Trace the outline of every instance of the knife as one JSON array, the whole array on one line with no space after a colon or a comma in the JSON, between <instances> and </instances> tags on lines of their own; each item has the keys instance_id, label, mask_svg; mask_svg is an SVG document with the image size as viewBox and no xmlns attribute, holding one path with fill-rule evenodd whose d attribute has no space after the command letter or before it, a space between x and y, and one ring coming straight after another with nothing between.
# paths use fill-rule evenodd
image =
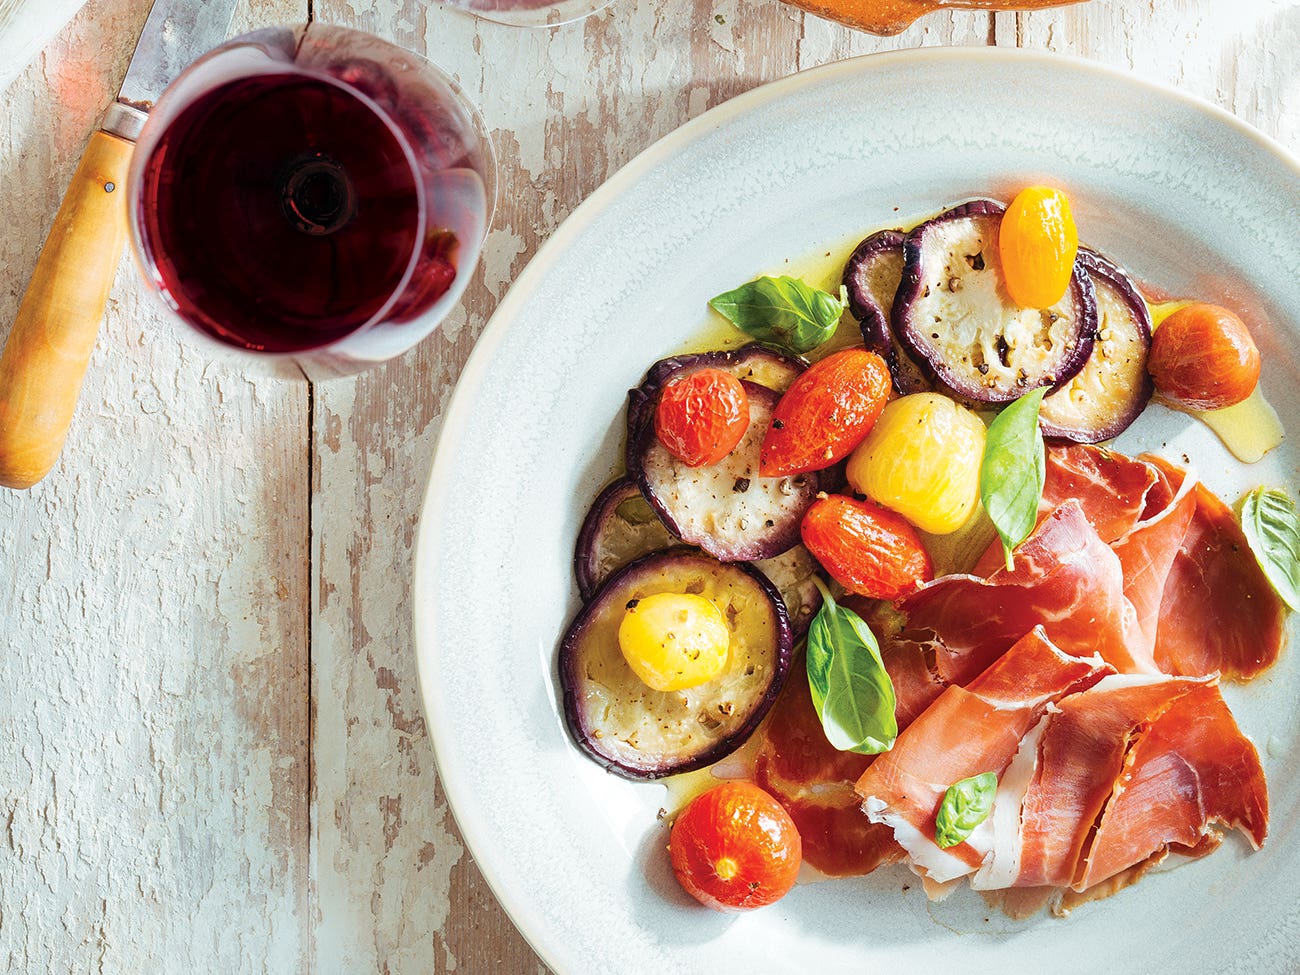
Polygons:
<instances>
[{"instance_id":1,"label":"knife","mask_svg":"<svg viewBox=\"0 0 1300 975\"><path fill-rule=\"evenodd\" d=\"M197 57L225 41L238 0L157 0L146 22L118 96L90 140L50 230L0 358L0 486L25 489L40 481L54 466L64 443L126 238L128 225L126 181L131 155L149 112L168 84Z\"/></svg>"}]
</instances>

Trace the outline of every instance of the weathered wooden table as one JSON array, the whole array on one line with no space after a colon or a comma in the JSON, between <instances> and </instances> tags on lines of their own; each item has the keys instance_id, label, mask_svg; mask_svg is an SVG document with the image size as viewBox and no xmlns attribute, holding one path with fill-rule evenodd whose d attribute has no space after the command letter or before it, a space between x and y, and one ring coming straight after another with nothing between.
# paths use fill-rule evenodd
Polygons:
<instances>
[{"instance_id":1,"label":"weathered wooden table","mask_svg":"<svg viewBox=\"0 0 1300 975\"><path fill-rule=\"evenodd\" d=\"M464 309L410 355L355 379L318 384L250 378L182 343L123 263L63 463L30 493L0 492L0 935L0 970L18 972L518 973L544 971L488 890L459 838L437 780L418 693L410 633L412 548L423 490L443 411L458 374L494 306L549 232L590 192L638 152L686 120L756 84L838 58L917 45L966 44L1048 48L1121 66L1211 99L1300 151L1300 7L1292 0L1105 0L1034 14L961 13L929 16L907 33L887 40L853 32L769 0L621 0L586 22L536 32L488 24L415 0L247 0L237 28L314 18L360 27L423 52L461 80L492 128L502 168L497 214ZM4 94L0 126L0 334L8 327L58 202L92 127L115 93L149 6L145 0L94 0Z\"/></svg>"}]
</instances>

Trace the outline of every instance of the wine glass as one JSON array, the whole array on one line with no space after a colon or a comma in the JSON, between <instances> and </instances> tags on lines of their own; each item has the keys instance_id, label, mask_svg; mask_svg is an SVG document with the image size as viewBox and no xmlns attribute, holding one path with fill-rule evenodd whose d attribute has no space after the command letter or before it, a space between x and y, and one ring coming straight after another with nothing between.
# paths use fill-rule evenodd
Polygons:
<instances>
[{"instance_id":1,"label":"wine glass","mask_svg":"<svg viewBox=\"0 0 1300 975\"><path fill-rule=\"evenodd\" d=\"M455 83L425 59L361 32L314 23L294 28L270 28L234 39L195 62L165 91L144 127L131 169L129 203L134 251L149 286L183 322L215 347L294 361L312 376L351 373L406 351L433 331L460 298L475 267L495 202L495 161L485 125Z\"/></svg>"},{"instance_id":2,"label":"wine glass","mask_svg":"<svg viewBox=\"0 0 1300 975\"><path fill-rule=\"evenodd\" d=\"M480 18L508 25L528 27L546 27L559 25L583 18L609 5L613 0L433 0L440 5L466 11Z\"/></svg>"}]
</instances>

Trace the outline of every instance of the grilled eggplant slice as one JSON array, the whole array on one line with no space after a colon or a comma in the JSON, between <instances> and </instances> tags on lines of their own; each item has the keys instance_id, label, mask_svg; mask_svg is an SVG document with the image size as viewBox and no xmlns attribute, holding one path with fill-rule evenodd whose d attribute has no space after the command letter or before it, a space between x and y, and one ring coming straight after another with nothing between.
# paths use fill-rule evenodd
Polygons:
<instances>
[{"instance_id":1,"label":"grilled eggplant slice","mask_svg":"<svg viewBox=\"0 0 1300 975\"><path fill-rule=\"evenodd\" d=\"M1095 252L1080 248L1078 262L1090 276L1095 289L1099 323L1092 351L1083 368L1060 388L1042 400L1040 422L1044 435L1085 443L1095 443L1118 436L1143 412L1154 390L1147 368L1152 333L1149 309L1136 284L1121 267Z\"/></svg>"},{"instance_id":2,"label":"grilled eggplant slice","mask_svg":"<svg viewBox=\"0 0 1300 975\"><path fill-rule=\"evenodd\" d=\"M613 574L577 615L561 642L559 672L566 723L574 742L607 770L631 779L651 779L704 767L730 754L748 738L770 708L789 670L794 642L785 608L773 584L757 570L745 564L724 564L698 553L677 550L647 555ZM669 692L654 691L637 677L625 660L618 644L618 629L629 602L663 592L692 593L714 601L727 620L731 644L722 674L694 688Z\"/></svg>"},{"instance_id":3,"label":"grilled eggplant slice","mask_svg":"<svg viewBox=\"0 0 1300 975\"><path fill-rule=\"evenodd\" d=\"M612 482L599 494L589 510L579 534L574 559L575 575L583 601L591 599L600 584L614 571L633 560L651 552L664 550L680 543L645 500L635 482L625 477Z\"/></svg>"},{"instance_id":4,"label":"grilled eggplant slice","mask_svg":"<svg viewBox=\"0 0 1300 975\"><path fill-rule=\"evenodd\" d=\"M629 444L628 469L645 498L674 535L725 562L767 559L783 554L799 542L801 518L821 488L817 473L765 478L758 473L760 448L772 413L780 397L776 391L753 382L743 382L750 408L750 424L743 438L730 454L717 464L692 469L668 452L655 434L652 405L644 408L650 422L642 423L635 442Z\"/></svg>"},{"instance_id":5,"label":"grilled eggplant slice","mask_svg":"<svg viewBox=\"0 0 1300 975\"><path fill-rule=\"evenodd\" d=\"M976 200L949 210L913 229L904 240L904 269L890 319L894 332L916 362L959 396L978 402L1006 403L1039 386L1059 387L1079 371L1090 355L1097 322L1096 304L1090 278L1078 263L1063 301L1045 310L1020 308L1007 294L999 257L998 238L1003 207L994 201Z\"/></svg>"},{"instance_id":6,"label":"grilled eggplant slice","mask_svg":"<svg viewBox=\"0 0 1300 975\"><path fill-rule=\"evenodd\" d=\"M843 282L847 292L850 311L859 322L865 346L881 355L889 366L895 389L902 395L931 390L934 386L926 371L917 364L895 334L891 322L891 312L903 272L903 244L906 234L897 230L883 230L870 235L859 244L846 263Z\"/></svg>"},{"instance_id":7,"label":"grilled eggplant slice","mask_svg":"<svg viewBox=\"0 0 1300 975\"><path fill-rule=\"evenodd\" d=\"M858 320L866 348L888 359L893 342L889 321L890 312L903 270L903 241L905 236L900 230L883 230L872 234L859 243L847 261L843 278L851 313Z\"/></svg>"}]
</instances>

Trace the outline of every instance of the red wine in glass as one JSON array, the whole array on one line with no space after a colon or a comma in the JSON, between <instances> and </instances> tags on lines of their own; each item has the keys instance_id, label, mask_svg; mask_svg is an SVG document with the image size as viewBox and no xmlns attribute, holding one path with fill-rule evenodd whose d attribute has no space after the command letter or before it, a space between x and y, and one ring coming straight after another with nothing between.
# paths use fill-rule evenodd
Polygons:
<instances>
[{"instance_id":1,"label":"red wine in glass","mask_svg":"<svg viewBox=\"0 0 1300 975\"><path fill-rule=\"evenodd\" d=\"M324 345L357 330L381 311L409 274L420 225L420 190L409 148L390 124L356 94L329 80L285 73L242 78L217 88L188 106L164 134L148 162L144 221L163 287L184 317L212 336L251 350L278 352L298 351ZM442 276L436 297L450 285L450 276Z\"/></svg>"},{"instance_id":2,"label":"red wine in glass","mask_svg":"<svg viewBox=\"0 0 1300 975\"><path fill-rule=\"evenodd\" d=\"M255 352L300 354L347 342L344 358L375 361L408 347L433 328L463 285L462 263L476 260L490 205L490 153L473 144L477 135L451 86L420 82L419 71L395 69L370 55L390 47L357 32L311 25L299 35L271 32L232 42L198 63L159 104L158 124L141 139L143 151L133 176L133 228L144 271L167 304L186 322L225 345Z\"/></svg>"}]
</instances>

